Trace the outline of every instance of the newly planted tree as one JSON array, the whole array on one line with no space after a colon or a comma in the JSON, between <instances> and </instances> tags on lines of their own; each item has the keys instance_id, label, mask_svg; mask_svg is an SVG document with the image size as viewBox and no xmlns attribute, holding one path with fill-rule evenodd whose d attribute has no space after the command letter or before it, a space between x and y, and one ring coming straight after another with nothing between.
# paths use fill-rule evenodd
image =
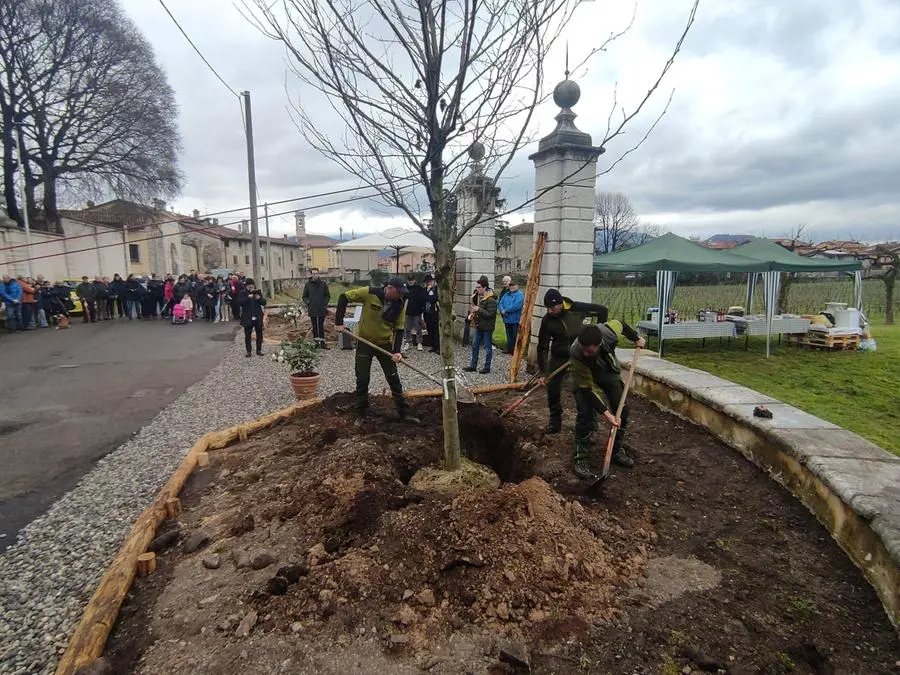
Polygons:
<instances>
[{"instance_id":1,"label":"newly planted tree","mask_svg":"<svg viewBox=\"0 0 900 675\"><path fill-rule=\"evenodd\" d=\"M495 216L490 213L500 178L518 151L532 140L534 108L548 95L543 65L578 5L578 0L277 0L243 0L247 16L260 30L285 46L293 72L309 87L294 106L298 125L308 143L372 187L386 204L401 210L433 242L439 283L441 353L446 393L442 400L445 468L456 469L461 462L452 345L452 327L454 247L477 224ZM618 111L600 144L619 136L646 104L670 68L696 13L696 1L691 7L684 33L645 96L630 109ZM465 179L470 190L475 186L477 208L474 213L454 214L447 198ZM591 46L585 60L599 53L623 33L615 33ZM484 157L476 176L470 175L469 150L473 159ZM317 116L315 107L327 100L325 115ZM314 101L313 90L323 95Z\"/></svg>"}]
</instances>

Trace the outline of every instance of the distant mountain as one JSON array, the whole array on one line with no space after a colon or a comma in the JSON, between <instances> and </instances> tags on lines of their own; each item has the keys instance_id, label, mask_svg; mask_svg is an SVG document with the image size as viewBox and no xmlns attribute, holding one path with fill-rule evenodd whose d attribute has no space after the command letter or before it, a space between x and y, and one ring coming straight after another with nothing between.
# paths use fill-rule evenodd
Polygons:
<instances>
[{"instance_id":1,"label":"distant mountain","mask_svg":"<svg viewBox=\"0 0 900 675\"><path fill-rule=\"evenodd\" d=\"M757 238L753 236L744 234L716 234L706 239L706 243L715 244L724 244L726 243L739 245Z\"/></svg>"}]
</instances>

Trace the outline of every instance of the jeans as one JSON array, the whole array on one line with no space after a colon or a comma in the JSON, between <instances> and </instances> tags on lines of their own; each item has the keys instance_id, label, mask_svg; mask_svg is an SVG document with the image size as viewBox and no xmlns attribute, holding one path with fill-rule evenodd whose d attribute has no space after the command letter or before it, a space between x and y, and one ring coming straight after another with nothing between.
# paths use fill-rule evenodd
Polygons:
<instances>
[{"instance_id":1,"label":"jeans","mask_svg":"<svg viewBox=\"0 0 900 675\"><path fill-rule=\"evenodd\" d=\"M36 304L30 303L22 303L18 306L21 307L21 321L23 328L27 330L35 328L36 314Z\"/></svg>"},{"instance_id":2,"label":"jeans","mask_svg":"<svg viewBox=\"0 0 900 675\"><path fill-rule=\"evenodd\" d=\"M470 367L475 369L477 366L481 344L484 344L486 353L484 369L490 370L492 361L492 331L487 331L476 329L472 345L472 355Z\"/></svg>"},{"instance_id":3,"label":"jeans","mask_svg":"<svg viewBox=\"0 0 900 675\"><path fill-rule=\"evenodd\" d=\"M6 303L6 329L11 332L24 329L22 308L22 304Z\"/></svg>"},{"instance_id":4,"label":"jeans","mask_svg":"<svg viewBox=\"0 0 900 675\"><path fill-rule=\"evenodd\" d=\"M50 327L49 326L47 319L46 311L43 307L39 307L37 314L37 319L39 327L44 328Z\"/></svg>"},{"instance_id":5,"label":"jeans","mask_svg":"<svg viewBox=\"0 0 900 675\"><path fill-rule=\"evenodd\" d=\"M596 410L594 406L595 394L589 389L576 389L574 393L577 410L575 429L575 436L576 440L586 441L596 426ZM610 411L615 414L623 393L623 387L619 373L612 371L594 379L596 383L603 392L606 403ZM617 433L613 449L614 453L620 449L624 438L629 416L629 410L627 404L622 409L621 425ZM585 458L576 456L576 460Z\"/></svg>"},{"instance_id":6,"label":"jeans","mask_svg":"<svg viewBox=\"0 0 900 675\"><path fill-rule=\"evenodd\" d=\"M413 315L407 314L405 320L404 339L407 343L411 341L415 345L422 341L422 319L421 315Z\"/></svg>"},{"instance_id":7,"label":"jeans","mask_svg":"<svg viewBox=\"0 0 900 675\"><path fill-rule=\"evenodd\" d=\"M140 298L128 298L126 301L126 315L129 319L136 318L141 318L142 312L142 304Z\"/></svg>"},{"instance_id":8,"label":"jeans","mask_svg":"<svg viewBox=\"0 0 900 675\"><path fill-rule=\"evenodd\" d=\"M320 345L324 345L325 341L325 330L324 328L325 316L310 316L311 323L314 340Z\"/></svg>"},{"instance_id":9,"label":"jeans","mask_svg":"<svg viewBox=\"0 0 900 675\"><path fill-rule=\"evenodd\" d=\"M262 348L263 334L263 327L261 321L257 321L251 325L243 326L245 341L245 345L247 354L251 354L251 333L255 331L255 340L257 353L260 353Z\"/></svg>"},{"instance_id":10,"label":"jeans","mask_svg":"<svg viewBox=\"0 0 900 675\"><path fill-rule=\"evenodd\" d=\"M84 298L81 299L83 322L85 323L96 322L95 304L93 300L88 300Z\"/></svg>"},{"instance_id":11,"label":"jeans","mask_svg":"<svg viewBox=\"0 0 900 675\"><path fill-rule=\"evenodd\" d=\"M507 339L507 352L512 353L515 348L519 325L518 323L504 323Z\"/></svg>"},{"instance_id":12,"label":"jeans","mask_svg":"<svg viewBox=\"0 0 900 675\"><path fill-rule=\"evenodd\" d=\"M399 413L402 419L408 413L409 407L407 402L403 395L402 386L396 364L388 355L376 351L367 345L359 343L356 350L355 363L356 387L356 406L357 414L364 415L369 407L368 394L372 362L373 358L377 359L383 371ZM386 350L390 351L390 345L383 345Z\"/></svg>"},{"instance_id":13,"label":"jeans","mask_svg":"<svg viewBox=\"0 0 900 675\"><path fill-rule=\"evenodd\" d=\"M432 350L439 351L440 347L440 341L438 321L438 315L435 311L434 313L427 313L424 315L424 319L431 344Z\"/></svg>"}]
</instances>

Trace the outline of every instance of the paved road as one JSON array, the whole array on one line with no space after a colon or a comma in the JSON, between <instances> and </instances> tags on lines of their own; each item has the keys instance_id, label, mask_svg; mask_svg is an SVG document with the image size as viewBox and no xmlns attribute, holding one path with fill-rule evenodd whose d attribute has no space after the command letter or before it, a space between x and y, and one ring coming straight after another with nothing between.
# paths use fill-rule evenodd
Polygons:
<instances>
[{"instance_id":1,"label":"paved road","mask_svg":"<svg viewBox=\"0 0 900 675\"><path fill-rule=\"evenodd\" d=\"M189 386L201 379L218 361L236 331L236 324L208 324L203 321L176 327L165 321L112 321L84 326L77 317L68 331L46 329L0 337L0 487L0 552L12 543L21 528L46 510L53 501L74 486L97 460L123 443Z\"/></svg>"}]
</instances>

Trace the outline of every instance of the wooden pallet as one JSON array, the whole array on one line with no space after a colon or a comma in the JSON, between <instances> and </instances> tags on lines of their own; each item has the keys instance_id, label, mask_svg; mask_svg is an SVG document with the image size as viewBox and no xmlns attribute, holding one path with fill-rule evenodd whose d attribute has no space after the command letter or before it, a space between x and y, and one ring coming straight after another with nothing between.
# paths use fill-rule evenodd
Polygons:
<instances>
[{"instance_id":1,"label":"wooden pallet","mask_svg":"<svg viewBox=\"0 0 900 675\"><path fill-rule=\"evenodd\" d=\"M814 349L835 350L855 350L860 342L860 335L830 335L814 332L810 332L804 335L790 335L786 336L788 343L803 347Z\"/></svg>"}]
</instances>

